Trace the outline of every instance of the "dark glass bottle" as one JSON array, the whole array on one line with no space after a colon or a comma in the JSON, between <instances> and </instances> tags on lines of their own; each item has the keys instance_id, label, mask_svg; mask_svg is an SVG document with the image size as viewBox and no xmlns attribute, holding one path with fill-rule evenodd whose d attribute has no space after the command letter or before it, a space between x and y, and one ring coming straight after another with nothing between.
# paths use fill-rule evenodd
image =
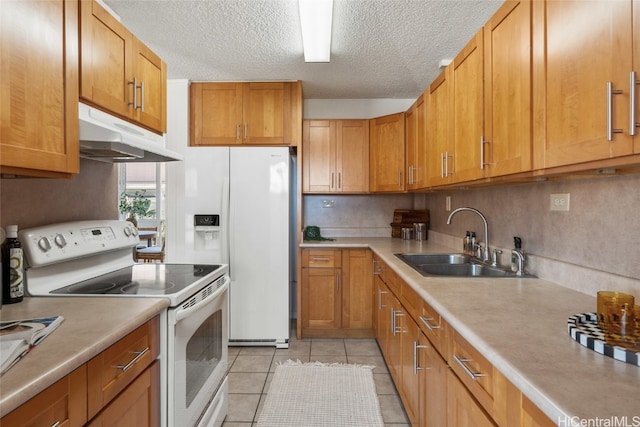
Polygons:
<instances>
[{"instance_id":1,"label":"dark glass bottle","mask_svg":"<svg viewBox=\"0 0 640 427\"><path fill-rule=\"evenodd\" d=\"M7 228L7 237L2 247L2 300L3 304L8 304L17 303L23 300L24 290L23 275L24 277L24 263L22 247L17 234L18 229L16 225L9 225Z\"/></svg>"}]
</instances>

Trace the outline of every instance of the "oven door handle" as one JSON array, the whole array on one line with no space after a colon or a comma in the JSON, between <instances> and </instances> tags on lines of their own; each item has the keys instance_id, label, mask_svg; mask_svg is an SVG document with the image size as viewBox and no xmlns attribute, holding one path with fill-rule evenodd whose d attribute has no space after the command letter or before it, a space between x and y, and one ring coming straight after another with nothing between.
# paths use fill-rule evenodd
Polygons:
<instances>
[{"instance_id":1,"label":"oven door handle","mask_svg":"<svg viewBox=\"0 0 640 427\"><path fill-rule=\"evenodd\" d=\"M212 300L216 298L222 294L227 291L228 287L229 287L230 279L226 274L223 285L219 287L216 291L209 294L203 299L188 307L176 312L175 317L175 321L176 323L189 316L194 312L204 307ZM188 304L191 300L188 300L179 306L182 307Z\"/></svg>"}]
</instances>

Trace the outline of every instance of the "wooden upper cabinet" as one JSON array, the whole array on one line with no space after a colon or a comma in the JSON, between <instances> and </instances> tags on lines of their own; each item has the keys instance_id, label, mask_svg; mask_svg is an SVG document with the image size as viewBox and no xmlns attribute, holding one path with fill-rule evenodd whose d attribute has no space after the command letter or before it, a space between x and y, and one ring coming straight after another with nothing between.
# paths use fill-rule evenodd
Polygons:
<instances>
[{"instance_id":1,"label":"wooden upper cabinet","mask_svg":"<svg viewBox=\"0 0 640 427\"><path fill-rule=\"evenodd\" d=\"M429 96L424 94L419 97L405 114L406 164L406 189L411 190L422 189L428 187L428 161L426 131L427 109L427 102L424 100Z\"/></svg>"},{"instance_id":2,"label":"wooden upper cabinet","mask_svg":"<svg viewBox=\"0 0 640 427\"><path fill-rule=\"evenodd\" d=\"M430 186L435 186L447 184L449 180L449 175L452 171L449 148L450 131L449 127L450 119L449 113L450 109L449 94L451 65L449 65L431 84L428 90L429 95L427 119L427 135L429 158L429 182Z\"/></svg>"},{"instance_id":3,"label":"wooden upper cabinet","mask_svg":"<svg viewBox=\"0 0 640 427\"><path fill-rule=\"evenodd\" d=\"M83 0L80 7L81 23L80 96L90 103L126 119L135 121L144 126L159 133L166 132L166 64L133 35L95 0Z\"/></svg>"},{"instance_id":4,"label":"wooden upper cabinet","mask_svg":"<svg viewBox=\"0 0 640 427\"><path fill-rule=\"evenodd\" d=\"M376 118L370 120L370 192L396 192L405 190L405 113L397 113Z\"/></svg>"},{"instance_id":5,"label":"wooden upper cabinet","mask_svg":"<svg viewBox=\"0 0 640 427\"><path fill-rule=\"evenodd\" d=\"M304 120L303 125L303 193L367 193L369 188L369 129L367 120Z\"/></svg>"},{"instance_id":6,"label":"wooden upper cabinet","mask_svg":"<svg viewBox=\"0 0 640 427\"><path fill-rule=\"evenodd\" d=\"M481 140L483 136L484 113L483 62L483 34L482 30L475 35L455 58L450 66L451 89L449 99L451 103L449 110L451 123L449 127L450 135L447 153L449 157L447 170L450 176L449 182L455 183L475 180L484 176L483 167L481 160Z\"/></svg>"},{"instance_id":7,"label":"wooden upper cabinet","mask_svg":"<svg viewBox=\"0 0 640 427\"><path fill-rule=\"evenodd\" d=\"M242 144L253 145L297 145L300 131L301 109L301 93L298 82L264 82L230 83L204 82L191 84L190 92L191 118L191 132L190 145L195 146L221 145L225 146Z\"/></svg>"},{"instance_id":8,"label":"wooden upper cabinet","mask_svg":"<svg viewBox=\"0 0 640 427\"><path fill-rule=\"evenodd\" d=\"M78 5L76 0L29 2L18 1L2 2L0 17L0 71L2 75L0 95L0 171L4 174L51 177L70 177L79 171L78 116Z\"/></svg>"},{"instance_id":9,"label":"wooden upper cabinet","mask_svg":"<svg viewBox=\"0 0 640 427\"><path fill-rule=\"evenodd\" d=\"M633 69L633 13L638 1L609 1L589 2L575 1L560 1L533 2L534 90L534 168L539 169L587 162L638 153L640 144L630 136L629 99L630 73ZM607 88L610 83L613 92L609 97ZM610 115L606 106L611 102Z\"/></svg>"},{"instance_id":10,"label":"wooden upper cabinet","mask_svg":"<svg viewBox=\"0 0 640 427\"><path fill-rule=\"evenodd\" d=\"M532 62L531 35L532 18L530 1L506 1L484 27L484 93L485 110L484 129L484 160L485 176L500 176L532 170L532 120L531 116L532 94L531 66Z\"/></svg>"}]
</instances>

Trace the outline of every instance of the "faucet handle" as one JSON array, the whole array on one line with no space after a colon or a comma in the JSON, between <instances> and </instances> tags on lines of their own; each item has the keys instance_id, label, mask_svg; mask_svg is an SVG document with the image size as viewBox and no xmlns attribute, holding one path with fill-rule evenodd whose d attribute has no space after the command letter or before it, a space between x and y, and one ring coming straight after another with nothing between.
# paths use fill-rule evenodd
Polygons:
<instances>
[{"instance_id":1,"label":"faucet handle","mask_svg":"<svg viewBox=\"0 0 640 427\"><path fill-rule=\"evenodd\" d=\"M497 266L498 265L497 258L498 254L502 254L504 252L501 250L497 249L493 249L492 254L492 261L491 265L493 266Z\"/></svg>"}]
</instances>

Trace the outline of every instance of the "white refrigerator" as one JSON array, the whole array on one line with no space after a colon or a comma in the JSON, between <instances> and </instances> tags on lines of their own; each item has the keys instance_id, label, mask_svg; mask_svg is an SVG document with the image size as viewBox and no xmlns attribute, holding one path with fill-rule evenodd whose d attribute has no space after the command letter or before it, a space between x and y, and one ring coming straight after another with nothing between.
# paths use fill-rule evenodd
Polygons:
<instances>
[{"instance_id":1,"label":"white refrigerator","mask_svg":"<svg viewBox=\"0 0 640 427\"><path fill-rule=\"evenodd\" d=\"M188 147L182 131L178 136L167 133L167 146L184 154L184 161L167 163L166 218L166 263L228 263L231 282L229 293L229 340L231 345L272 345L282 349L288 347L289 333L289 292L291 160L288 147ZM188 126L188 116L176 111L183 103L186 111L187 102L185 86L169 87L168 98L175 113L168 123L169 131L177 131ZM196 215L219 215L219 225L196 225ZM171 127L171 121L180 121L180 126Z\"/></svg>"}]
</instances>

